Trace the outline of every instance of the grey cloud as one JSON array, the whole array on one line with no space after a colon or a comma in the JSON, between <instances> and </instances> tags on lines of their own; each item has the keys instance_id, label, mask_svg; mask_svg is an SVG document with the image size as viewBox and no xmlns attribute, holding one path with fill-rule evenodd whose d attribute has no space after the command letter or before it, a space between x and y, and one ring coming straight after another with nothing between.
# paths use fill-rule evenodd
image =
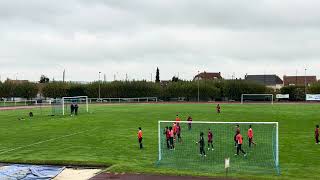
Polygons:
<instances>
[{"instance_id":1,"label":"grey cloud","mask_svg":"<svg viewBox=\"0 0 320 180\"><path fill-rule=\"evenodd\" d=\"M197 70L220 71L230 75L235 71L242 75L248 72L257 73L263 71L267 67L274 69L275 73L289 73L308 65L315 68L320 55L320 39L318 35L320 22L320 14L318 9L320 2L316 1L291 1L287 0L279 1L240 1L236 0L224 1L184 1L180 0L174 1L165 0L153 1L145 0L131 1L107 0L109 1L87 0L50 1L46 0L38 1L34 0L26 1L10 0L12 1L0 1L0 70L6 74L11 73L6 67L12 67L12 71L35 72L28 77L33 78L44 72L34 71L36 66L58 77L62 67L56 67L56 63L74 74L69 78L79 79L88 78L88 80L96 78L94 74L97 68L107 69L109 78L117 71L122 75L131 70L131 77L137 79L147 78L156 66L162 67L163 78L168 79L173 75L179 73L187 78L191 78ZM76 69L89 72L92 76L81 77L83 73L76 72ZM249 67L245 69L234 68L240 66Z\"/></svg>"}]
</instances>

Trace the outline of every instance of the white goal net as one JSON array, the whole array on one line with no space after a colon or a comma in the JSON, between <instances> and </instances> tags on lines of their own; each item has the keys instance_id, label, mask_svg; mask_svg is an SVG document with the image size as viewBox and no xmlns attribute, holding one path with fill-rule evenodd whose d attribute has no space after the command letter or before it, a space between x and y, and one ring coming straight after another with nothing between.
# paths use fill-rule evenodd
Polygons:
<instances>
[{"instance_id":1,"label":"white goal net","mask_svg":"<svg viewBox=\"0 0 320 180\"><path fill-rule=\"evenodd\" d=\"M88 96L75 96L73 97L62 97L61 101L62 105L62 114L64 115L68 113L69 111L71 114L71 108L70 110L71 104L77 104L79 107L79 109L85 109L86 112L89 112L88 100Z\"/></svg>"},{"instance_id":2,"label":"white goal net","mask_svg":"<svg viewBox=\"0 0 320 180\"><path fill-rule=\"evenodd\" d=\"M235 172L244 172L270 174L279 174L279 152L278 129L278 122L218 122L196 121L189 122L185 121L176 122L172 121L158 121L158 165L164 167L176 169L198 170L213 173L224 173L224 162L225 158L230 158L230 171Z\"/></svg>"},{"instance_id":3,"label":"white goal net","mask_svg":"<svg viewBox=\"0 0 320 180\"><path fill-rule=\"evenodd\" d=\"M242 94L241 97L241 104L248 103L268 103L273 104L274 100L273 99L273 94Z\"/></svg>"}]
</instances>

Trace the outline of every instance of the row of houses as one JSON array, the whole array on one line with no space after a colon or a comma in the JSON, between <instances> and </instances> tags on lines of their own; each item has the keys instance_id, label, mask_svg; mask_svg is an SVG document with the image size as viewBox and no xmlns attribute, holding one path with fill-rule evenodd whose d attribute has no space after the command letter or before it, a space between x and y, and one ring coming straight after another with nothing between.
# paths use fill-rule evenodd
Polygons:
<instances>
[{"instance_id":1,"label":"row of houses","mask_svg":"<svg viewBox=\"0 0 320 180\"><path fill-rule=\"evenodd\" d=\"M317 80L316 76L290 76L284 75L282 80L278 75L272 74L254 75L250 75L246 74L244 78L246 80L256 82L264 85L271 88L275 89L279 89L282 87L291 85L304 86L308 86L313 83L317 82ZM215 80L224 79L221 74L221 72L201 72L195 76L193 80ZM6 80L17 84L21 83L28 82L28 80L12 80L8 79ZM161 81L161 85L165 85L171 82L172 81Z\"/></svg>"},{"instance_id":2,"label":"row of houses","mask_svg":"<svg viewBox=\"0 0 320 180\"><path fill-rule=\"evenodd\" d=\"M316 76L290 76L284 75L282 80L278 75L272 74L254 75L250 75L246 74L244 78L246 80L256 82L264 85L271 88L275 89L279 89L282 87L291 85L304 86L308 86L313 83L317 82L317 80ZM208 80L223 79L222 75L221 77L221 72L201 72L194 77L194 80Z\"/></svg>"}]
</instances>

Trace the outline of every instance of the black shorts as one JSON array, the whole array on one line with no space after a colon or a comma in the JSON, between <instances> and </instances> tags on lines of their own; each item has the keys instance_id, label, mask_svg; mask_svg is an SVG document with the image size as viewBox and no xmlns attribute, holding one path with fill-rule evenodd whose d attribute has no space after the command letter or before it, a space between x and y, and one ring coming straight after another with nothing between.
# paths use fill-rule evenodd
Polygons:
<instances>
[{"instance_id":1,"label":"black shorts","mask_svg":"<svg viewBox=\"0 0 320 180\"><path fill-rule=\"evenodd\" d=\"M177 133L178 138L181 138L180 132L178 135Z\"/></svg>"},{"instance_id":2,"label":"black shorts","mask_svg":"<svg viewBox=\"0 0 320 180\"><path fill-rule=\"evenodd\" d=\"M171 137L170 137L169 141L170 139L170 144L173 144L174 143L174 139L175 138Z\"/></svg>"},{"instance_id":3,"label":"black shorts","mask_svg":"<svg viewBox=\"0 0 320 180\"><path fill-rule=\"evenodd\" d=\"M214 141L212 140L208 140L208 143L212 143Z\"/></svg>"},{"instance_id":4,"label":"black shorts","mask_svg":"<svg viewBox=\"0 0 320 180\"><path fill-rule=\"evenodd\" d=\"M139 143L143 142L142 141L142 138L138 138Z\"/></svg>"}]
</instances>

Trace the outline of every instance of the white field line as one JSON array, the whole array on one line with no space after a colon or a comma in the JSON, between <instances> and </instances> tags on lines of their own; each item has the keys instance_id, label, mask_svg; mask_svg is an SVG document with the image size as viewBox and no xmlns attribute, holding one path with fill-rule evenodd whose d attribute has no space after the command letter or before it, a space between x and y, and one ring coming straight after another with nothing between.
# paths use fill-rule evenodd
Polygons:
<instances>
[{"instance_id":1,"label":"white field line","mask_svg":"<svg viewBox=\"0 0 320 180\"><path fill-rule=\"evenodd\" d=\"M20 149L21 149L32 146L40 144L47 142L52 141L59 139L65 138L71 136L72 136L83 133L93 130L97 129L98 128L94 128L94 129L82 131L66 135L50 139L49 139L42 141L41 141L34 143L24 146L19 146L21 147L14 148L1 152L0 151L0 155L3 154L13 151Z\"/></svg>"}]
</instances>

